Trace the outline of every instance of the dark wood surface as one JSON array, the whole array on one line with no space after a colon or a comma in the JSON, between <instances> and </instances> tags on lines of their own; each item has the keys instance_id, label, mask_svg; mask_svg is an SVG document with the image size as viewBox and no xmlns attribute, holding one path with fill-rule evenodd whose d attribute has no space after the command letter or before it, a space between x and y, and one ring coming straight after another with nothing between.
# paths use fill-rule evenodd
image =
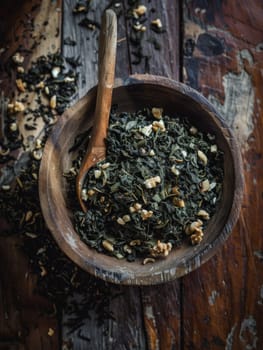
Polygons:
<instances>
[{"instance_id":1,"label":"dark wood surface","mask_svg":"<svg viewBox=\"0 0 263 350\"><path fill-rule=\"evenodd\" d=\"M263 10L262 2L258 0L248 1L157 1L142 1L149 9L154 8L156 12L150 12L151 18L160 17L167 31L156 36L161 45L161 50L156 50L146 38L152 31L145 31L144 57L139 64L135 64L134 49L127 38L130 22L124 15L119 16L118 33L117 77L125 77L132 73L149 73L162 75L183 81L201 92L218 108L238 139L243 157L245 180L245 191L240 218L230 237L222 249L202 267L186 276L170 283L149 287L120 287L116 296L108 301L107 308L111 315L98 324L95 311L86 320L79 333L79 329L70 333L64 322L70 315L65 303L63 315L47 316L45 312L51 306L49 300L34 293L35 276L30 273L28 261L19 248L19 236L0 237L0 349L129 349L261 349L263 345L263 238L262 234L263 186L263 148L262 141L263 127L262 94L263 30L262 26ZM78 93L72 104L85 94L97 81L97 44L98 30L90 31L78 25L80 19L86 15L81 14L77 17L72 15L72 1L65 0L62 5L60 1L42 1L40 7L38 1L11 1L0 5L1 27L1 44L9 39L8 49L0 55L1 70L0 87L9 97L15 89L14 81L6 74L5 63L21 43L28 48L30 41L20 19L29 20L28 13L40 23L35 30L46 33L47 39L42 41L27 57L26 63L48 50L56 51L61 39L69 37L76 40L77 46L60 45L64 56L81 55L81 62ZM91 5L93 9L90 15L99 21L102 11L110 2L94 0ZM128 7L128 1L119 1L124 13ZM115 293L116 287L108 285L108 293ZM98 296L94 295L91 302L95 304ZM55 330L53 335L48 334L49 329ZM78 303L78 294L73 296ZM47 20L49 25L42 25Z\"/></svg>"}]
</instances>

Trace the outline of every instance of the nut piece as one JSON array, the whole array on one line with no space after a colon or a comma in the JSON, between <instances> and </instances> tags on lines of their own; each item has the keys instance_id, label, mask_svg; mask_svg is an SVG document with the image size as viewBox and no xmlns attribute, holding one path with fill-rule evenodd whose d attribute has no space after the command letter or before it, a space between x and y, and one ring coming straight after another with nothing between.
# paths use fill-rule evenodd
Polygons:
<instances>
[{"instance_id":1,"label":"nut piece","mask_svg":"<svg viewBox=\"0 0 263 350\"><path fill-rule=\"evenodd\" d=\"M200 183L200 191L203 192L209 191L210 187L210 183L208 179L205 180Z\"/></svg>"},{"instance_id":2,"label":"nut piece","mask_svg":"<svg viewBox=\"0 0 263 350\"><path fill-rule=\"evenodd\" d=\"M162 28L162 23L160 19L158 18L156 19L151 21L151 24L155 26L160 29Z\"/></svg>"},{"instance_id":3,"label":"nut piece","mask_svg":"<svg viewBox=\"0 0 263 350\"><path fill-rule=\"evenodd\" d=\"M218 149L218 148L216 144L212 145L211 144L210 151L212 153L216 153Z\"/></svg>"},{"instance_id":4,"label":"nut piece","mask_svg":"<svg viewBox=\"0 0 263 350\"><path fill-rule=\"evenodd\" d=\"M208 160L206 155L200 150L198 150L197 153L198 157L202 162L204 165L207 165Z\"/></svg>"},{"instance_id":5,"label":"nut piece","mask_svg":"<svg viewBox=\"0 0 263 350\"><path fill-rule=\"evenodd\" d=\"M25 83L23 83L22 79L17 79L16 82L17 87L19 91L23 92L27 91L25 89Z\"/></svg>"},{"instance_id":6,"label":"nut piece","mask_svg":"<svg viewBox=\"0 0 263 350\"><path fill-rule=\"evenodd\" d=\"M173 200L173 204L177 207L181 208L185 207L185 203L184 200L176 197L174 197Z\"/></svg>"},{"instance_id":7,"label":"nut piece","mask_svg":"<svg viewBox=\"0 0 263 350\"><path fill-rule=\"evenodd\" d=\"M150 211L143 209L141 211L141 216L142 220L146 220L153 216L153 211L149 210Z\"/></svg>"},{"instance_id":8,"label":"nut piece","mask_svg":"<svg viewBox=\"0 0 263 350\"><path fill-rule=\"evenodd\" d=\"M180 172L176 167L174 164L171 168L172 173L177 176L179 176Z\"/></svg>"},{"instance_id":9,"label":"nut piece","mask_svg":"<svg viewBox=\"0 0 263 350\"><path fill-rule=\"evenodd\" d=\"M116 220L119 225L125 225L125 220L124 222L123 218L120 217Z\"/></svg>"},{"instance_id":10,"label":"nut piece","mask_svg":"<svg viewBox=\"0 0 263 350\"><path fill-rule=\"evenodd\" d=\"M136 18L141 16L145 14L147 10L147 7L143 5L139 5L138 7L133 10L133 14L135 18L136 16Z\"/></svg>"},{"instance_id":11,"label":"nut piece","mask_svg":"<svg viewBox=\"0 0 263 350\"><path fill-rule=\"evenodd\" d=\"M155 133L156 132L159 130L162 132L165 132L166 130L163 120L158 120L160 121L154 121L152 124L152 129Z\"/></svg>"},{"instance_id":12,"label":"nut piece","mask_svg":"<svg viewBox=\"0 0 263 350\"><path fill-rule=\"evenodd\" d=\"M161 179L160 176L157 176L150 178L144 181L145 186L147 189L151 189L156 187L157 185L157 184L161 183Z\"/></svg>"},{"instance_id":13,"label":"nut piece","mask_svg":"<svg viewBox=\"0 0 263 350\"><path fill-rule=\"evenodd\" d=\"M170 242L166 243L164 243L159 240L158 240L156 245L152 248L151 247L150 252L151 256L156 257L164 257L168 256L168 255L172 248L172 244Z\"/></svg>"},{"instance_id":14,"label":"nut piece","mask_svg":"<svg viewBox=\"0 0 263 350\"><path fill-rule=\"evenodd\" d=\"M17 54L16 52L12 58L14 63L18 65L23 63L24 62L24 58L18 51Z\"/></svg>"},{"instance_id":15,"label":"nut piece","mask_svg":"<svg viewBox=\"0 0 263 350\"><path fill-rule=\"evenodd\" d=\"M112 243L107 240L103 240L102 243L103 248L108 251L111 252L115 251L114 250L114 247Z\"/></svg>"},{"instance_id":16,"label":"nut piece","mask_svg":"<svg viewBox=\"0 0 263 350\"><path fill-rule=\"evenodd\" d=\"M50 100L50 107L51 109L55 109L57 105L57 99L56 95L53 95Z\"/></svg>"},{"instance_id":17,"label":"nut piece","mask_svg":"<svg viewBox=\"0 0 263 350\"><path fill-rule=\"evenodd\" d=\"M157 119L161 119L162 117L163 109L161 108L154 108L156 107L152 108L152 111L151 109L153 116Z\"/></svg>"},{"instance_id":18,"label":"nut piece","mask_svg":"<svg viewBox=\"0 0 263 350\"><path fill-rule=\"evenodd\" d=\"M191 237L190 237L192 245L196 245L200 243L202 241L203 237L203 232L201 231L202 232L197 232L191 235Z\"/></svg>"},{"instance_id":19,"label":"nut piece","mask_svg":"<svg viewBox=\"0 0 263 350\"><path fill-rule=\"evenodd\" d=\"M197 216L198 216L205 220L209 220L210 218L210 216L208 212L202 209L200 209L197 214Z\"/></svg>"}]
</instances>

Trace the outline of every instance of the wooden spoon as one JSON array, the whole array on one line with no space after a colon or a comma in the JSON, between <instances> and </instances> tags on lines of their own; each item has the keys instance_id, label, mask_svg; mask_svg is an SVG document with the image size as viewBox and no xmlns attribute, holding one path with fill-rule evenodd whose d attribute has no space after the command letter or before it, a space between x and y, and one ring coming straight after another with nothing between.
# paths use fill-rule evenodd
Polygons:
<instances>
[{"instance_id":1,"label":"wooden spoon","mask_svg":"<svg viewBox=\"0 0 263 350\"><path fill-rule=\"evenodd\" d=\"M77 195L81 206L84 211L88 211L82 199L82 188L85 177L89 169L105 158L106 154L106 149L105 140L107 133L112 97L112 92L114 84L117 40L117 20L115 12L109 9L105 11L103 16L100 34L99 51L98 81L95 113L94 118L94 123L91 136L89 143L87 152L85 156L77 177L76 184Z\"/></svg>"}]
</instances>

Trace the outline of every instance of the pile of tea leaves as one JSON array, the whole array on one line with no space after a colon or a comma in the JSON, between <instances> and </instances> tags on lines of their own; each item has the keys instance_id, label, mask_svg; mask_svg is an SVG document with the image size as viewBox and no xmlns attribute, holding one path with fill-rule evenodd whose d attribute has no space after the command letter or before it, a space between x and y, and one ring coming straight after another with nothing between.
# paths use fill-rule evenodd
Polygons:
<instances>
[{"instance_id":1,"label":"pile of tea leaves","mask_svg":"<svg viewBox=\"0 0 263 350\"><path fill-rule=\"evenodd\" d=\"M166 257L172 249L178 247L186 239L194 246L202 241L207 223L214 213L222 191L223 169L223 153L218 149L214 135L202 133L186 119L181 119L177 116L170 117L164 113L161 108L146 108L135 113L117 113L116 109L112 110L106 143L107 149L106 159L94 167L88 172L82 191L82 198L85 202L88 209L86 213L77 210L74 215L76 229L83 241L100 252L114 256L120 259L125 258L129 261L133 261L138 257L146 258L143 262L154 262L155 258Z\"/></svg>"}]
</instances>

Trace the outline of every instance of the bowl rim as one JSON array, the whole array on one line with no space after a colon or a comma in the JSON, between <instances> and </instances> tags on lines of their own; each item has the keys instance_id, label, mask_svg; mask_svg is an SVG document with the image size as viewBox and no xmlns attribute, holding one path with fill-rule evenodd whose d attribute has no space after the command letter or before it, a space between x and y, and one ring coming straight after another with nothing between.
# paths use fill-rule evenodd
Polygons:
<instances>
[{"instance_id":1,"label":"bowl rim","mask_svg":"<svg viewBox=\"0 0 263 350\"><path fill-rule=\"evenodd\" d=\"M69 111L74 111L74 106L65 111L51 132L45 145L40 167L39 172L39 193L41 209L46 223L52 235L60 248L73 262L86 271L106 281L118 284L141 285L148 285L157 284L173 280L186 274L196 269L211 258L227 239L237 221L241 207L244 188L244 181L242 161L240 150L236 139L232 131L218 111L215 108L206 98L197 91L187 85L166 77L146 74L136 74L130 76L125 79L117 79L115 85L114 90L123 87L132 86L138 84L159 85L179 92L194 100L208 113L212 115L217 119L218 123L229 143L233 157L234 181L235 189L231 207L222 231L213 241L213 247L210 243L202 246L191 247L196 253L185 262L181 262L177 267L166 269L161 267L166 265L160 264L160 271L157 273L152 270L152 266L142 269L141 273L135 274L133 270L126 267L118 268L104 268L101 264L104 260L105 254L99 253L93 249L88 247L84 242L80 242L76 245L75 237L73 237L71 231L67 237L60 232L59 227L59 210L55 212L49 209L52 201L49 192L45 190L50 187L50 178L51 174L45 164L50 161L50 151L54 139L58 138L63 127L67 122L69 118ZM88 91L89 92L76 103L79 104L84 104L87 98L93 99L96 94L96 87L94 87ZM86 246L91 253L88 259L84 256L80 250L85 249ZM106 256L112 259L117 258Z\"/></svg>"}]
</instances>

